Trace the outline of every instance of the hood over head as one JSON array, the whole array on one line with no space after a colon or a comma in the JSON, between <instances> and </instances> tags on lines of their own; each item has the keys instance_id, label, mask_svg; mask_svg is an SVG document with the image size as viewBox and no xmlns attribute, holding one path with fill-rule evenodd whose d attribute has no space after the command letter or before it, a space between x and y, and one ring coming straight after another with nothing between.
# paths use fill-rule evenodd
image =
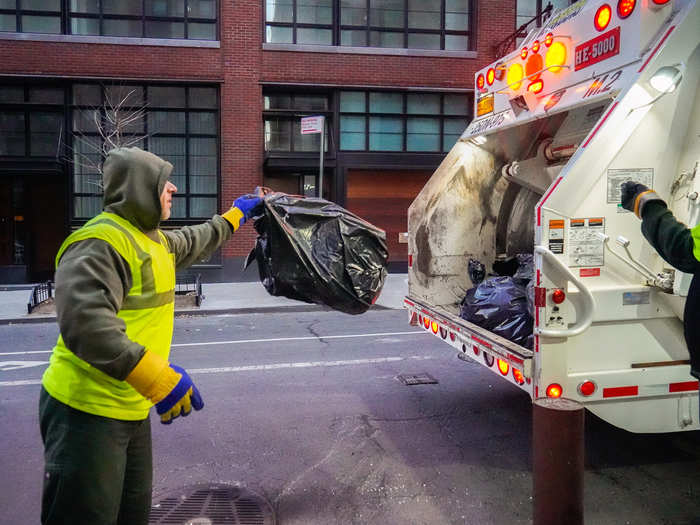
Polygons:
<instances>
[{"instance_id":1,"label":"hood over head","mask_svg":"<svg viewBox=\"0 0 700 525\"><path fill-rule=\"evenodd\" d=\"M144 151L136 147L112 149L108 154L103 164L103 180L104 190L103 207L104 211L116 214L127 220L145 232L155 230L159 225L161 214L160 196L171 173L173 168L172 164L149 152Z\"/></svg>"}]
</instances>

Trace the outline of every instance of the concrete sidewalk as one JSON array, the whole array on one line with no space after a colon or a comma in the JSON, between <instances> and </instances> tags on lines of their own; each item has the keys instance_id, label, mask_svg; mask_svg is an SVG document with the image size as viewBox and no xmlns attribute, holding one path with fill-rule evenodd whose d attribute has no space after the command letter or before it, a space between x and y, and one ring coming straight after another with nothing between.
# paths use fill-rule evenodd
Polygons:
<instances>
[{"instance_id":1,"label":"concrete sidewalk","mask_svg":"<svg viewBox=\"0 0 700 525\"><path fill-rule=\"evenodd\" d=\"M326 309L326 307L269 295L261 283L257 282L213 283L202 285L204 298L200 307L192 306L176 307L176 315L206 315L230 313L272 312L289 311L309 311ZM38 313L28 314L27 309L30 293L30 289L11 289L0 292L0 324L18 323L49 322L55 321L55 313ZM388 274L381 294L373 308L382 308L399 309L403 307L403 299L407 292L407 274Z\"/></svg>"}]
</instances>

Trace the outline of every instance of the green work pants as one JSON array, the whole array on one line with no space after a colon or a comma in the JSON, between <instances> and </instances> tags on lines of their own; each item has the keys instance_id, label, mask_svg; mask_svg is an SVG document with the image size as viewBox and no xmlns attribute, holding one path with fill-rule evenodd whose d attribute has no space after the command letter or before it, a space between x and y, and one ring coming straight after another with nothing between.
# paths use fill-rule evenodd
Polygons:
<instances>
[{"instance_id":1,"label":"green work pants","mask_svg":"<svg viewBox=\"0 0 700 525\"><path fill-rule=\"evenodd\" d=\"M72 408L51 397L42 386L40 395L39 412L41 434L44 445L45 468L43 486L41 521L44 525L72 524L101 525L147 525L151 504L152 476L152 454L150 420L125 421L93 415Z\"/></svg>"}]
</instances>

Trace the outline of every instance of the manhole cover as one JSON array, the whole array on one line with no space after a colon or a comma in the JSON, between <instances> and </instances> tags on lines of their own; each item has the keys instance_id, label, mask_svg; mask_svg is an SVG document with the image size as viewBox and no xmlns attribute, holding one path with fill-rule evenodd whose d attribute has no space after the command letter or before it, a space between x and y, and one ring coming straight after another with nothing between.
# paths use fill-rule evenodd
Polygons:
<instances>
[{"instance_id":1,"label":"manhole cover","mask_svg":"<svg viewBox=\"0 0 700 525\"><path fill-rule=\"evenodd\" d=\"M427 373L421 373L419 374L401 374L396 377L405 385L435 384L439 381Z\"/></svg>"},{"instance_id":2,"label":"manhole cover","mask_svg":"<svg viewBox=\"0 0 700 525\"><path fill-rule=\"evenodd\" d=\"M190 486L175 490L162 497L152 505L150 516L149 525L275 525L274 513L269 503L262 497L243 487L223 484L211 484Z\"/></svg>"}]
</instances>

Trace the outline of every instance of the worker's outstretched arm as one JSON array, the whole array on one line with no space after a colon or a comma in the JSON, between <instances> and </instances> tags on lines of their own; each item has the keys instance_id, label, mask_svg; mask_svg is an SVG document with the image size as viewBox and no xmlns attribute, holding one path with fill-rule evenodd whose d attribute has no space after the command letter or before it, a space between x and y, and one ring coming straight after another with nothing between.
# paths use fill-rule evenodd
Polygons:
<instances>
[{"instance_id":1,"label":"worker's outstretched arm","mask_svg":"<svg viewBox=\"0 0 700 525\"><path fill-rule=\"evenodd\" d=\"M262 198L258 195L251 194L242 196L235 200L231 208L220 216L216 215L207 222L193 226L188 226L175 230L166 230L162 231L168 242L170 250L175 255L176 269L183 269L199 261L207 260L222 244L250 218L262 212Z\"/></svg>"}]
</instances>

